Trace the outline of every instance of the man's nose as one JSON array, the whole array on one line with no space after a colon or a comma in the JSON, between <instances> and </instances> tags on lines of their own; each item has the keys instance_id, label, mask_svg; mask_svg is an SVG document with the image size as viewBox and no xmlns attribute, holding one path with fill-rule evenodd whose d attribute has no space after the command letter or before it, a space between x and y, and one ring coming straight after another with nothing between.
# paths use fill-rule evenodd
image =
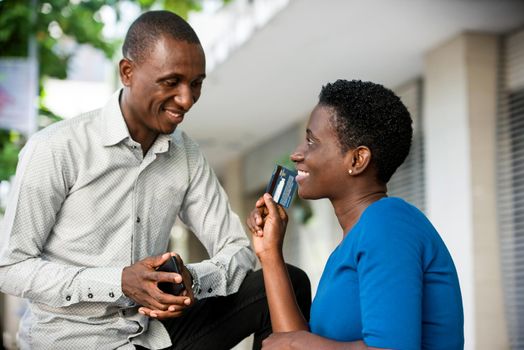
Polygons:
<instances>
[{"instance_id":1,"label":"man's nose","mask_svg":"<svg viewBox=\"0 0 524 350\"><path fill-rule=\"evenodd\" d=\"M190 88L186 86L181 86L178 92L175 96L174 98L176 103L182 108L183 108L185 112L189 111L195 101L192 92Z\"/></svg>"}]
</instances>

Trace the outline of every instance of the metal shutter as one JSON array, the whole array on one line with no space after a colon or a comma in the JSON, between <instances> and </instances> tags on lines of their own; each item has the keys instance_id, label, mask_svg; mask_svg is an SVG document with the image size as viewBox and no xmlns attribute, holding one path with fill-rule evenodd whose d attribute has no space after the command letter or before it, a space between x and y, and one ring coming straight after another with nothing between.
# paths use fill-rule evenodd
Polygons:
<instances>
[{"instance_id":1,"label":"metal shutter","mask_svg":"<svg viewBox=\"0 0 524 350\"><path fill-rule=\"evenodd\" d=\"M424 159L424 150L422 124L422 80L415 80L395 89L395 93L399 96L411 114L413 121L413 140L410 152L404 163L400 166L392 177L388 184L388 195L402 198L414 205L421 210L425 211L425 182Z\"/></svg>"},{"instance_id":2,"label":"metal shutter","mask_svg":"<svg viewBox=\"0 0 524 350\"><path fill-rule=\"evenodd\" d=\"M498 221L500 240L503 283L509 341L512 349L524 349L524 29L502 38L499 87L499 100L497 124L497 199Z\"/></svg>"}]
</instances>

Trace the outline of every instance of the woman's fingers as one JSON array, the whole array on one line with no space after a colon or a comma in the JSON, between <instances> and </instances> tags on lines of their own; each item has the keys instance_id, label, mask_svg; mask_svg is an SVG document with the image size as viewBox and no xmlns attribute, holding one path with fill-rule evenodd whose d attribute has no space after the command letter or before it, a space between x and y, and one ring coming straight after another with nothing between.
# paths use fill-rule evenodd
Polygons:
<instances>
[{"instance_id":1,"label":"woman's fingers","mask_svg":"<svg viewBox=\"0 0 524 350\"><path fill-rule=\"evenodd\" d=\"M284 208L280 205L275 202L270 194L267 193L263 196L265 204L265 207L268 211L268 215L275 218L279 218L284 221L287 222L287 214Z\"/></svg>"}]
</instances>

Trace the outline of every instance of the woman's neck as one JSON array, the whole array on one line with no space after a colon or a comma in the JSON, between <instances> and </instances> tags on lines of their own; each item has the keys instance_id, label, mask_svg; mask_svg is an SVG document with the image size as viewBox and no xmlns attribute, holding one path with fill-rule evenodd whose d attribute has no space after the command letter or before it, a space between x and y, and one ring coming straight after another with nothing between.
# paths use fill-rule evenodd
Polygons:
<instances>
[{"instance_id":1,"label":"woman's neck","mask_svg":"<svg viewBox=\"0 0 524 350\"><path fill-rule=\"evenodd\" d=\"M358 193L339 199L331 201L335 211L339 223L343 230L343 236L344 238L347 234L358 221L366 208L376 201L387 196L386 191L386 186L379 186L363 193Z\"/></svg>"}]
</instances>

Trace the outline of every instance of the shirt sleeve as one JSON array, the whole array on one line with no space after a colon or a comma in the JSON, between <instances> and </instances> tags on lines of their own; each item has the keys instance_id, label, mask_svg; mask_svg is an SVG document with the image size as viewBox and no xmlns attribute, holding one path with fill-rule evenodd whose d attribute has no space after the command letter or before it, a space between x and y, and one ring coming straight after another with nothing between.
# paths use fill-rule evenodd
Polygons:
<instances>
[{"instance_id":1,"label":"shirt sleeve","mask_svg":"<svg viewBox=\"0 0 524 350\"><path fill-rule=\"evenodd\" d=\"M71 175L53 153L52 148L45 138L38 137L34 139L30 139L20 154L16 176L13 182L7 207L0 234L0 291L54 307L62 307L81 302L112 302L128 304L129 300L123 296L121 289L121 275L123 267L103 267L89 268L70 265L49 261L45 256L45 248L62 205L67 198Z\"/></svg>"},{"instance_id":2,"label":"shirt sleeve","mask_svg":"<svg viewBox=\"0 0 524 350\"><path fill-rule=\"evenodd\" d=\"M203 244L211 258L202 262L188 265L198 287L196 298L203 298L213 296L225 296L236 292L248 271L253 269L255 264L255 257L250 247L250 243L237 215L232 211L226 194L212 170L200 151L194 149L189 156L190 166L190 184L180 214L181 219Z\"/></svg>"},{"instance_id":3,"label":"shirt sleeve","mask_svg":"<svg viewBox=\"0 0 524 350\"><path fill-rule=\"evenodd\" d=\"M376 215L368 219L361 234L358 247L357 265L360 288L360 294L363 340L369 346L381 348L408 349L421 349L423 271L420 246L415 238L401 226L381 215Z\"/></svg>"}]
</instances>

